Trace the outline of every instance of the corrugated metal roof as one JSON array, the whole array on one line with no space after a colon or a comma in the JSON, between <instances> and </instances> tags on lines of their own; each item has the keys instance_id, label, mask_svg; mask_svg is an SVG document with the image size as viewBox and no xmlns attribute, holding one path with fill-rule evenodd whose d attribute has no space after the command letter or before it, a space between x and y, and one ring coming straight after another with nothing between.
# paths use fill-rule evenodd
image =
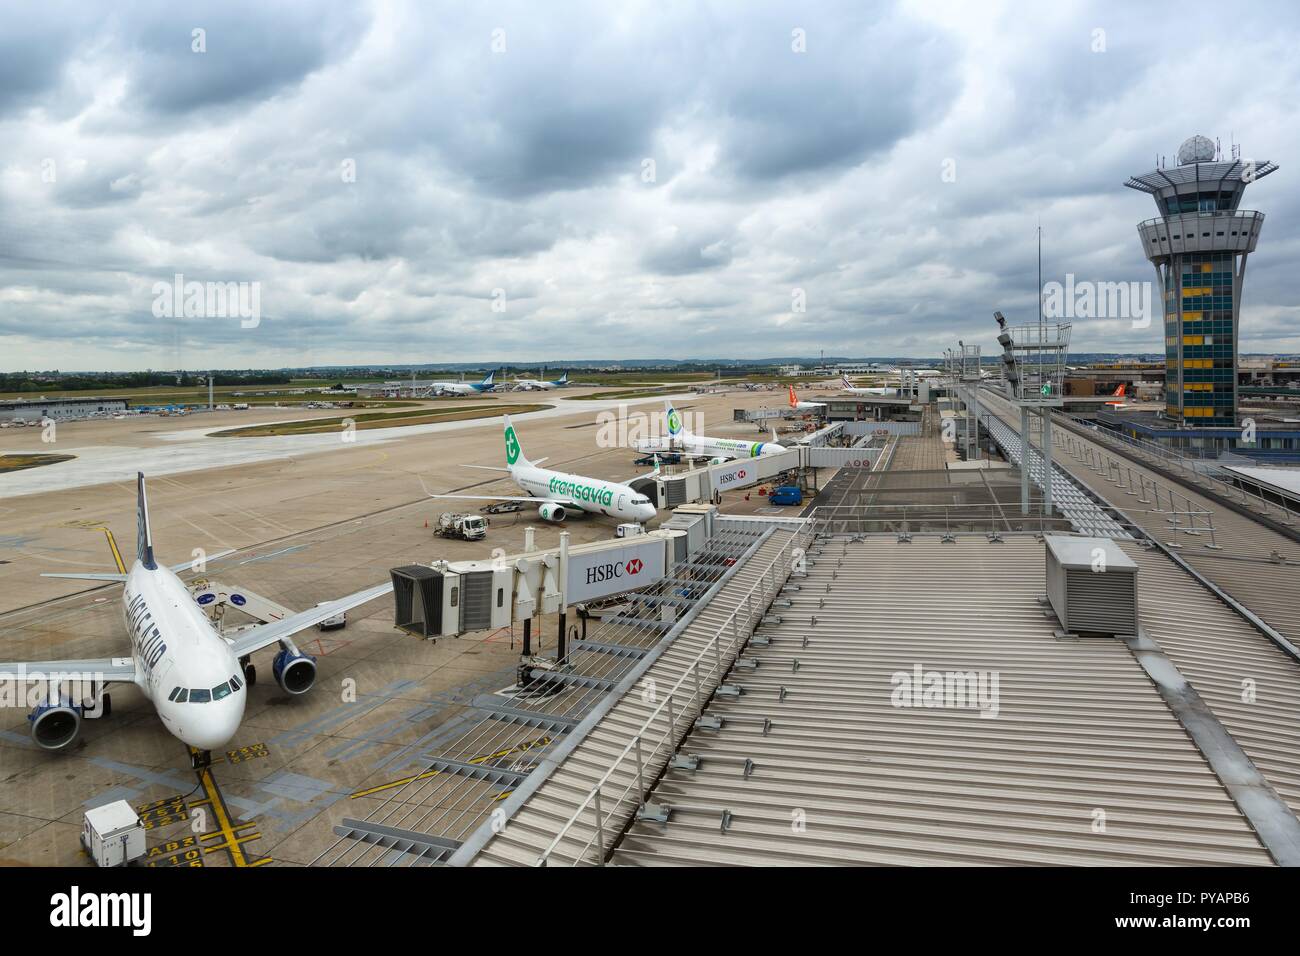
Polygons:
<instances>
[{"instance_id":1,"label":"corrugated metal roof","mask_svg":"<svg viewBox=\"0 0 1300 956\"><path fill-rule=\"evenodd\" d=\"M1126 543L1125 550L1139 565L1140 602L1143 626L1196 689L1293 812L1300 814L1300 665L1221 601L1206 601L1204 588L1160 553Z\"/></svg>"},{"instance_id":2,"label":"corrugated metal roof","mask_svg":"<svg viewBox=\"0 0 1300 956\"><path fill-rule=\"evenodd\" d=\"M802 582L780 624L759 629L771 643L749 648L726 681L744 689L739 698L714 699L707 712L724 718L720 731L693 730L680 752L700 756L698 770L668 770L651 799L674 807L667 823L635 822L612 857L623 864L735 863L1029 864L1268 864L1272 860L1208 764L1124 644L1111 639L1059 640L1039 600L1045 589L1044 545L1030 536L1009 537L1003 544L970 537L948 545L932 537L901 544L894 537L874 536L856 542L836 538ZM1283 679L1262 635L1252 640L1242 621L1161 554L1124 546L1143 568L1138 574L1144 624L1188 670L1214 672L1214 654L1194 646L1201 621L1213 621L1261 659L1258 671L1270 681ZM895 706L894 694L919 665L923 674L951 672L997 675L997 716L981 717L977 708ZM1251 753L1290 772L1294 723L1277 702L1273 711L1246 711L1237 723L1264 736ZM1201 691L1220 706L1231 682Z\"/></svg>"}]
</instances>

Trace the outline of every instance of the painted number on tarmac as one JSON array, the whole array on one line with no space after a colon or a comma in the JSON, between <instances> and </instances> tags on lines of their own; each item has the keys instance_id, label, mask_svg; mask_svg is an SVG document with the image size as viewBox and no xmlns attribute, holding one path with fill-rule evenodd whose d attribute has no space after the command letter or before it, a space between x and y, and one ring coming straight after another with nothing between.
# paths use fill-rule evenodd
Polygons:
<instances>
[{"instance_id":1,"label":"painted number on tarmac","mask_svg":"<svg viewBox=\"0 0 1300 956\"><path fill-rule=\"evenodd\" d=\"M138 807L137 811L146 830L169 825L189 818L184 798L178 795Z\"/></svg>"},{"instance_id":2,"label":"painted number on tarmac","mask_svg":"<svg viewBox=\"0 0 1300 956\"><path fill-rule=\"evenodd\" d=\"M227 751L226 756L229 763L233 765L270 755L265 742L239 748L235 750Z\"/></svg>"},{"instance_id":3,"label":"painted number on tarmac","mask_svg":"<svg viewBox=\"0 0 1300 956\"><path fill-rule=\"evenodd\" d=\"M202 852L195 837L188 836L177 840L171 840L149 849L147 856L149 867L170 867L174 866L193 867L204 867Z\"/></svg>"}]
</instances>

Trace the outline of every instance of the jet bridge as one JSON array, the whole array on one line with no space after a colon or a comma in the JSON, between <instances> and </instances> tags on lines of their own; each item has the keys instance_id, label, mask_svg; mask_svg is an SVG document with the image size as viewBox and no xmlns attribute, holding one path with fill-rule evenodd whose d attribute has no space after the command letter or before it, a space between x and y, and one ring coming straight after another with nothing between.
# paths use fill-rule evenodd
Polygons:
<instances>
[{"instance_id":1,"label":"jet bridge","mask_svg":"<svg viewBox=\"0 0 1300 956\"><path fill-rule=\"evenodd\" d=\"M650 586L670 577L676 565L688 558L690 540L685 530L660 529L640 536L569 546L567 532L562 532L560 548L525 552L484 561L437 561L430 565L409 565L391 569L395 600L395 626L424 638L457 637L465 633L507 626L515 621L530 622L536 614L561 612L572 605Z\"/></svg>"}]
</instances>

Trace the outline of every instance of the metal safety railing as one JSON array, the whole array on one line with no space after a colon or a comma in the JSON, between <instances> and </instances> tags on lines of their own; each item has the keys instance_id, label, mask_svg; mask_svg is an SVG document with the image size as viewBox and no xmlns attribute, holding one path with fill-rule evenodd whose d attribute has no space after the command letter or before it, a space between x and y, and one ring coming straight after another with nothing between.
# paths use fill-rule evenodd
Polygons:
<instances>
[{"instance_id":1,"label":"metal safety railing","mask_svg":"<svg viewBox=\"0 0 1300 956\"><path fill-rule=\"evenodd\" d=\"M1250 491L1243 486L1239 476L1233 476L1219 463L1209 458L1188 456L1161 444L1099 428L1091 428L1091 437L1098 442L1121 448L1150 463L1165 466L1176 471L1190 482L1210 492L1229 499L1238 498L1245 507L1262 506L1264 515L1272 517L1275 509L1279 520L1288 525L1294 525L1297 515L1282 499L1275 501L1262 494ZM1087 427L1065 418L1066 426Z\"/></svg>"},{"instance_id":2,"label":"metal safety railing","mask_svg":"<svg viewBox=\"0 0 1300 956\"><path fill-rule=\"evenodd\" d=\"M1106 535L1090 529L1079 530L1066 516L1050 517L1040 513L1022 514L1017 502L988 502L948 504L938 503L881 503L819 507L815 513L817 536L856 534L893 534L905 539L915 535L939 535L945 540L967 535L994 536L1004 534L1054 534L1093 537ZM1150 533L1134 516L1155 516L1171 524L1171 531L1192 535L1209 534L1210 542L1205 546L1217 549L1213 512L1198 508L1184 498L1185 508L1172 501L1166 509L1163 498L1151 509L1108 510L1108 514L1120 529L1139 539L1150 537ZM1140 503L1153 504L1152 499Z\"/></svg>"},{"instance_id":3,"label":"metal safety railing","mask_svg":"<svg viewBox=\"0 0 1300 956\"><path fill-rule=\"evenodd\" d=\"M1139 504L1156 506L1144 512L1161 516L1172 525L1172 532L1190 535L1209 534L1210 541L1204 546L1219 551L1212 512L1201 508L1186 495L1147 477L1139 466L1136 472L1130 461L1113 457L1098 446L1084 441L1067 431L1065 435L1065 447L1069 455L1099 476L1115 485L1117 490L1136 498ZM1162 506L1167 502L1168 508Z\"/></svg>"},{"instance_id":4,"label":"metal safety railing","mask_svg":"<svg viewBox=\"0 0 1300 956\"><path fill-rule=\"evenodd\" d=\"M1008 501L945 503L871 501L858 504L820 506L813 514L818 535L866 534L939 534L947 538L965 534L1018 533L1074 533L1073 523L1066 515L1047 516L1041 513L1021 514L1018 499L1014 502Z\"/></svg>"},{"instance_id":5,"label":"metal safety railing","mask_svg":"<svg viewBox=\"0 0 1300 956\"><path fill-rule=\"evenodd\" d=\"M580 864L594 847L598 854L593 862L604 865L609 835L617 836L612 823L630 797L641 808L653 782L649 777L646 764L677 749L679 735L703 708L707 693L712 694L712 681L731 666L732 651L747 639L753 626L763 615L797 563L796 552L801 553L814 538L815 518L809 514L801 523L695 658L685 666L681 676L667 692L598 781L591 788L534 863L538 866L547 866L555 850L586 814L591 818L593 832L574 857L572 865ZM630 780L612 799L612 804L607 810L605 790L619 772L629 772ZM654 729L656 724L667 719L661 732ZM787 569L778 575L778 568L784 565Z\"/></svg>"}]
</instances>

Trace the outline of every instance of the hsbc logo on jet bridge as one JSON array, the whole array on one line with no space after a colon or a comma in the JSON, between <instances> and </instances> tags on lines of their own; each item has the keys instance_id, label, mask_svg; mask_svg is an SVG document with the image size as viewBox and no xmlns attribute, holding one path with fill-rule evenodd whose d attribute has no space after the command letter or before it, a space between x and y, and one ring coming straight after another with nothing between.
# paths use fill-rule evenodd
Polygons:
<instances>
[{"instance_id":1,"label":"hsbc logo on jet bridge","mask_svg":"<svg viewBox=\"0 0 1300 956\"><path fill-rule=\"evenodd\" d=\"M589 585L626 576L630 577L639 574L643 568L643 562L639 559L634 558L626 562L608 562L587 569L585 582Z\"/></svg>"},{"instance_id":2,"label":"hsbc logo on jet bridge","mask_svg":"<svg viewBox=\"0 0 1300 956\"><path fill-rule=\"evenodd\" d=\"M718 466L710 469L710 474L713 491L721 491L734 487L741 487L753 483L755 479L754 471L752 462L739 462L726 466Z\"/></svg>"},{"instance_id":3,"label":"hsbc logo on jet bridge","mask_svg":"<svg viewBox=\"0 0 1300 956\"><path fill-rule=\"evenodd\" d=\"M650 541L587 554L570 556L566 587L566 601L576 603L651 585L662 579L665 572L665 546L662 539L656 538Z\"/></svg>"}]
</instances>

